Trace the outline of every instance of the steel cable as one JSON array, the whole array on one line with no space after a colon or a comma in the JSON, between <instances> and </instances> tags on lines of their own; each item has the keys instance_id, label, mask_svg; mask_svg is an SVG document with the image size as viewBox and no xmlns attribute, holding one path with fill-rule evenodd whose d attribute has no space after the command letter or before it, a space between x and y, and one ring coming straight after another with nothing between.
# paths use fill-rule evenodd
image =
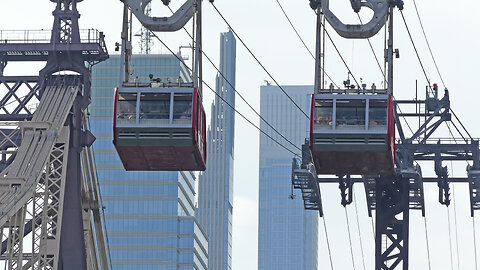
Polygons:
<instances>
[{"instance_id":1,"label":"steel cable","mask_svg":"<svg viewBox=\"0 0 480 270\"><path fill-rule=\"evenodd\" d=\"M347 210L345 206L344 207L346 220L347 222L347 227L349 242L350 251L352 262L353 270L355 270L355 264L353 250L351 235L349 221Z\"/></svg>"},{"instance_id":2,"label":"steel cable","mask_svg":"<svg viewBox=\"0 0 480 270\"><path fill-rule=\"evenodd\" d=\"M455 189L455 185L452 185L452 189L453 205L454 216L455 226L455 241L456 245L457 261L457 269L461 269L460 266L460 257L458 241L458 223L456 211L456 206ZM452 168L452 178L453 176L453 166Z\"/></svg>"},{"instance_id":3,"label":"steel cable","mask_svg":"<svg viewBox=\"0 0 480 270\"><path fill-rule=\"evenodd\" d=\"M343 63L347 69L349 73L349 75L351 75L357 85L357 86L360 90L360 85L358 82L358 81L351 71L350 67L348 65L345 60L343 56L340 52L338 48L334 42L328 31L326 31L326 27L324 23L322 21L321 24L323 28L324 26L324 31L327 36L334 47L337 53L341 59Z\"/></svg>"},{"instance_id":4,"label":"steel cable","mask_svg":"<svg viewBox=\"0 0 480 270\"><path fill-rule=\"evenodd\" d=\"M362 238L361 233L360 224L358 214L357 200L355 192L355 191L352 187L353 191L354 203L356 216L357 226L359 238L361 250L362 260L363 268L364 270L366 269L365 264L365 260L363 246Z\"/></svg>"},{"instance_id":5,"label":"steel cable","mask_svg":"<svg viewBox=\"0 0 480 270\"><path fill-rule=\"evenodd\" d=\"M450 269L454 270L453 265L453 259L452 244L451 227L449 208L447 205L447 213L448 225L449 237L449 241L450 259Z\"/></svg>"},{"instance_id":6,"label":"steel cable","mask_svg":"<svg viewBox=\"0 0 480 270\"><path fill-rule=\"evenodd\" d=\"M323 221L324 229L326 240L329 257L329 259L330 265L332 270L334 270L331 251L329 240L327 228L326 224L325 215L324 215L322 219Z\"/></svg>"},{"instance_id":7,"label":"steel cable","mask_svg":"<svg viewBox=\"0 0 480 270\"><path fill-rule=\"evenodd\" d=\"M426 72L422 61L420 57L416 46L412 36L409 28L402 10L400 10L401 15L405 26L409 37L415 51L418 60L421 67L426 80L431 91L433 91L430 80ZM460 120L455 113L451 107L450 110L467 134L472 141L474 139L473 138ZM469 142L465 140L467 143ZM432 56L433 58L433 53Z\"/></svg>"},{"instance_id":8,"label":"steel cable","mask_svg":"<svg viewBox=\"0 0 480 270\"><path fill-rule=\"evenodd\" d=\"M371 50L378 66L380 71L381 72L384 79L384 82L387 83L386 80L386 75L384 71L381 66L380 62L377 56L372 44L369 37L367 40L369 44ZM358 18L361 24L363 24L362 20L359 14L357 13Z\"/></svg>"},{"instance_id":9,"label":"steel cable","mask_svg":"<svg viewBox=\"0 0 480 270\"><path fill-rule=\"evenodd\" d=\"M229 28L234 34L246 49L251 55L267 74L275 83L281 90L298 109L304 114L307 119L310 119L310 117L293 99L283 88L260 61L257 57L250 49L243 40L237 33L234 29L219 10L217 8L213 2L211 2L211 4L222 19L228 26Z\"/></svg>"},{"instance_id":10,"label":"steel cable","mask_svg":"<svg viewBox=\"0 0 480 270\"><path fill-rule=\"evenodd\" d=\"M474 244L474 256L475 266L475 270L477 270L478 265L477 256L477 248L476 241L477 243L476 236L476 231L475 220L475 216L473 216L472 219L473 226L473 230L474 240L473 238Z\"/></svg>"},{"instance_id":11,"label":"steel cable","mask_svg":"<svg viewBox=\"0 0 480 270\"><path fill-rule=\"evenodd\" d=\"M107 242L109 260L110 270L112 270L113 269L111 252L110 249L110 245L108 232L106 223L105 212L105 207L103 203L103 199L100 184L98 183L99 175L98 177L98 172L96 166L95 167L95 172L94 172L97 179L97 184L101 208L103 224L103 228L105 232L106 244ZM86 117L89 131L91 128L89 107L87 107L87 113ZM96 160L95 149L94 151L94 146L92 143L91 147L93 159L94 164L97 164Z\"/></svg>"},{"instance_id":12,"label":"steel cable","mask_svg":"<svg viewBox=\"0 0 480 270\"><path fill-rule=\"evenodd\" d=\"M297 36L299 38L303 45L314 60L316 60L316 58L309 48L308 47L303 39L300 35L296 28L293 24L291 20L284 9L279 0L275 0L278 4L284 15L293 29ZM328 75L323 67L322 66L322 70L327 77L335 86L335 87L339 88L338 86L329 75L329 73Z\"/></svg>"},{"instance_id":13,"label":"steel cable","mask_svg":"<svg viewBox=\"0 0 480 270\"><path fill-rule=\"evenodd\" d=\"M213 62L207 54L201 48L202 55L206 57L206 58L209 62L227 83L232 89L247 105L258 117L274 131L286 141L298 150L303 151L301 149L282 134L274 127L262 116L260 114L236 89L236 88L226 77ZM193 41L193 37L184 26L183 28L184 30L187 34ZM169 7L168 7L172 13L173 13L173 10Z\"/></svg>"},{"instance_id":14,"label":"steel cable","mask_svg":"<svg viewBox=\"0 0 480 270\"><path fill-rule=\"evenodd\" d=\"M416 12L422 31L424 37L428 47L431 56L435 66L437 72L442 82L443 87L446 89L446 84L440 71L432 50L424 28L418 8L415 0L413 0L414 5ZM450 109L452 113L457 120L470 138L470 139L474 140L470 134L463 124L452 109Z\"/></svg>"},{"instance_id":15,"label":"steel cable","mask_svg":"<svg viewBox=\"0 0 480 270\"><path fill-rule=\"evenodd\" d=\"M424 220L425 234L427 250L427 254L428 264L429 270L433 269L431 267L431 265L430 252L428 236L428 230L426 218L424 215Z\"/></svg>"},{"instance_id":16,"label":"steel cable","mask_svg":"<svg viewBox=\"0 0 480 270\"><path fill-rule=\"evenodd\" d=\"M263 134L280 146L297 157L301 157L301 154L298 154L294 152L274 138L261 129L260 127L255 124L243 114L241 113L221 96L209 85L202 79L202 83L218 97L228 106L234 111L251 125L261 132ZM182 64L183 60L168 47L165 42L158 37L158 35L152 31L150 31L155 38L162 43L163 46L169 50L171 54L175 56ZM192 71L193 70L189 67L185 65L185 66L188 70Z\"/></svg>"},{"instance_id":17,"label":"steel cable","mask_svg":"<svg viewBox=\"0 0 480 270\"><path fill-rule=\"evenodd\" d=\"M434 56L429 42L419 13L416 2L417 1L413 0L414 5L419 22L424 36L429 50L431 56L438 74L442 82L444 88L446 88L446 85L444 80L441 74L438 66Z\"/></svg>"}]
</instances>

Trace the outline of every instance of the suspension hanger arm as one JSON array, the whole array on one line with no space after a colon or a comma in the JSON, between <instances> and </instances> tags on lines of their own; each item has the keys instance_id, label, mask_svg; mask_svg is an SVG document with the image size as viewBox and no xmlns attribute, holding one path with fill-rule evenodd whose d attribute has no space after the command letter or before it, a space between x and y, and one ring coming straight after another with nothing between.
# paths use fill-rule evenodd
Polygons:
<instances>
[{"instance_id":1,"label":"suspension hanger arm","mask_svg":"<svg viewBox=\"0 0 480 270\"><path fill-rule=\"evenodd\" d=\"M119 0L126 4L132 12L142 24L146 28L152 31L161 32L172 32L177 31L183 28L186 24L193 16L195 12L198 0L187 0L172 16L168 17L150 17L145 14L145 7L153 0ZM162 0L163 4L167 4L170 2Z\"/></svg>"},{"instance_id":2,"label":"suspension hanger arm","mask_svg":"<svg viewBox=\"0 0 480 270\"><path fill-rule=\"evenodd\" d=\"M350 0L353 9L356 13L360 12L361 8L364 7L371 9L374 13L372 18L367 24L344 24L329 8L329 0L321 0L321 4L322 10L325 15L325 17L330 24L339 35L345 38L354 39L363 39L372 37L377 34L382 27L386 24L389 5L387 0Z\"/></svg>"}]
</instances>

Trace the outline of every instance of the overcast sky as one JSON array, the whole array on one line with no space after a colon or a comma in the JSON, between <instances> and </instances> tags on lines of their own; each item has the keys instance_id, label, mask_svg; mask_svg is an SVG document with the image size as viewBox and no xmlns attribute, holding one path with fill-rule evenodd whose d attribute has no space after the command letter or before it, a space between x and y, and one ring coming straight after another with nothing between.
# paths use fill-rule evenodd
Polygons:
<instances>
[{"instance_id":1,"label":"overcast sky","mask_svg":"<svg viewBox=\"0 0 480 270\"><path fill-rule=\"evenodd\" d=\"M480 27L480 0L417 0L427 34L440 69L451 94L452 107L474 137L480 137L480 128L478 124L478 71L480 40L478 35ZM283 15L275 0L248 0L238 1L216 0L216 5L238 33L281 85L313 85L314 61L296 36ZM235 270L257 269L258 177L258 131L238 117L236 125L234 215L233 222L233 266ZM452 245L450 249L447 209L437 203L437 185L426 185L425 194L426 198L428 239L432 269L475 269L474 264L472 219L469 214L469 198L467 185L456 185L455 190L456 211L450 206ZM0 29L8 30L31 29L51 29L54 4L47 0L1 0ZM414 98L416 79L422 92L426 83L401 19L400 12L395 12L395 48L399 48L401 57L395 61L395 95L397 99ZM337 185L322 186L324 208L335 269L353 269L349 253L345 214L340 204L340 199ZM109 53L114 53L114 43L120 41L122 3L118 0L87 0L78 5L81 13L80 28L96 28L105 32ZM383 80L366 40L344 40L330 30L333 38L356 77L369 85L374 82L379 86ZM255 108L259 108L259 90L264 80L271 80L256 63L241 44L237 41L237 88ZM315 17L306 0L280 0L310 49L314 49ZM214 62L218 64L219 33L226 31L227 27L208 2L204 0L204 50ZM411 216L411 269L428 269L428 261L424 222L419 213L413 212ZM363 186L356 186L357 204L366 269L373 269L374 257L374 243L371 221L367 215ZM425 66L428 75L433 82L440 82L419 27L412 0L406 0L404 13ZM347 77L347 72L331 45L327 43L327 71L338 85ZM355 206L351 205L348 210L354 244L355 269L362 269L362 257L357 228ZM344 22L357 23L356 15L351 11L348 0L338 0L331 3L332 8ZM184 32L158 35L173 49L190 42ZM330 269L323 228L320 221L319 269ZM37 74L39 66L31 65L27 68L12 65L6 68L6 74ZM208 63L204 63L204 80L213 86L216 72ZM237 98L237 109L258 124L258 118ZM379 34L372 42L378 56L383 57L383 34ZM153 0L153 13L158 16L170 14L158 0ZM456 177L465 175L466 162L453 166L450 170ZM425 165L423 171L425 177L434 175L431 166ZM211 104L213 93L205 92L205 104ZM168 53L164 48L155 47L153 53ZM172 8L178 7L184 1L172 0ZM368 21L369 12L362 12L363 21Z\"/></svg>"}]
</instances>

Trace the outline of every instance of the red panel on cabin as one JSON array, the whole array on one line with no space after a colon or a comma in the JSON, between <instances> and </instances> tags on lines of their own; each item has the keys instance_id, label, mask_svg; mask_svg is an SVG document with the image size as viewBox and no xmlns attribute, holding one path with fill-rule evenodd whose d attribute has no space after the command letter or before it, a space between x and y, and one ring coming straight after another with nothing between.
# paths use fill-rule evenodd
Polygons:
<instances>
[{"instance_id":1,"label":"red panel on cabin","mask_svg":"<svg viewBox=\"0 0 480 270\"><path fill-rule=\"evenodd\" d=\"M313 155L317 173L322 174L349 175L388 175L394 173L393 159L393 155L391 151L377 152L342 152L326 151L324 152L314 152Z\"/></svg>"},{"instance_id":2,"label":"red panel on cabin","mask_svg":"<svg viewBox=\"0 0 480 270\"><path fill-rule=\"evenodd\" d=\"M201 171L205 170L205 162L197 146L115 146L126 171Z\"/></svg>"}]
</instances>

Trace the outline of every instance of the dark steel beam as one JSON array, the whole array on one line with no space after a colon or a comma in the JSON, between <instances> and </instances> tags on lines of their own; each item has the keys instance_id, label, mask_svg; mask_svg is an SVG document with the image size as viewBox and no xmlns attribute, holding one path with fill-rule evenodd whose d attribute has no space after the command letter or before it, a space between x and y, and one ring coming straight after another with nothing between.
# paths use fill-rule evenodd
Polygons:
<instances>
[{"instance_id":1,"label":"dark steel beam","mask_svg":"<svg viewBox=\"0 0 480 270\"><path fill-rule=\"evenodd\" d=\"M405 149L410 150L415 152L413 153L432 152L440 151L443 152L451 152L466 153L475 151L479 146L475 144L467 144L463 143L453 144L441 144L402 144L396 145L396 149Z\"/></svg>"},{"instance_id":2,"label":"dark steel beam","mask_svg":"<svg viewBox=\"0 0 480 270\"><path fill-rule=\"evenodd\" d=\"M398 116L401 117L430 117L436 115L433 113L399 113Z\"/></svg>"},{"instance_id":3,"label":"dark steel beam","mask_svg":"<svg viewBox=\"0 0 480 270\"><path fill-rule=\"evenodd\" d=\"M18 122L22 121L29 120L33 117L33 114L27 115L29 114L16 114L12 115L6 114L0 114L0 121L11 121Z\"/></svg>"},{"instance_id":4,"label":"dark steel beam","mask_svg":"<svg viewBox=\"0 0 480 270\"><path fill-rule=\"evenodd\" d=\"M425 104L425 100L396 100L392 102L395 104Z\"/></svg>"},{"instance_id":5,"label":"dark steel beam","mask_svg":"<svg viewBox=\"0 0 480 270\"><path fill-rule=\"evenodd\" d=\"M401 264L404 270L408 270L409 234L409 181L398 176L388 176L377 179L376 184L376 245L375 249L376 259L375 270L390 270L394 269ZM381 246L386 243L385 247ZM385 243L382 239L386 239Z\"/></svg>"},{"instance_id":6,"label":"dark steel beam","mask_svg":"<svg viewBox=\"0 0 480 270\"><path fill-rule=\"evenodd\" d=\"M468 177L450 177L448 179L450 183L469 183L469 181ZM318 178L319 183L322 184L339 184L338 178ZM423 180L424 183L436 183L438 182L438 178L436 177L424 177ZM363 178L359 177L351 177L351 179L352 183L357 184L355 183L363 184L364 182Z\"/></svg>"},{"instance_id":7,"label":"dark steel beam","mask_svg":"<svg viewBox=\"0 0 480 270\"><path fill-rule=\"evenodd\" d=\"M9 43L0 43L0 57L1 61L29 61L27 62L36 61L47 61L49 56L50 55L59 52L68 52L72 53L77 52L81 54L84 61L102 61L107 59L108 55L100 44L96 43L81 43L77 44L73 43L65 44L58 44L42 43L38 44L34 43L21 44Z\"/></svg>"},{"instance_id":8,"label":"dark steel beam","mask_svg":"<svg viewBox=\"0 0 480 270\"><path fill-rule=\"evenodd\" d=\"M5 82L8 83L18 82L22 81L23 82L34 83L38 82L39 78L38 76L0 76L0 82L5 83Z\"/></svg>"}]
</instances>

